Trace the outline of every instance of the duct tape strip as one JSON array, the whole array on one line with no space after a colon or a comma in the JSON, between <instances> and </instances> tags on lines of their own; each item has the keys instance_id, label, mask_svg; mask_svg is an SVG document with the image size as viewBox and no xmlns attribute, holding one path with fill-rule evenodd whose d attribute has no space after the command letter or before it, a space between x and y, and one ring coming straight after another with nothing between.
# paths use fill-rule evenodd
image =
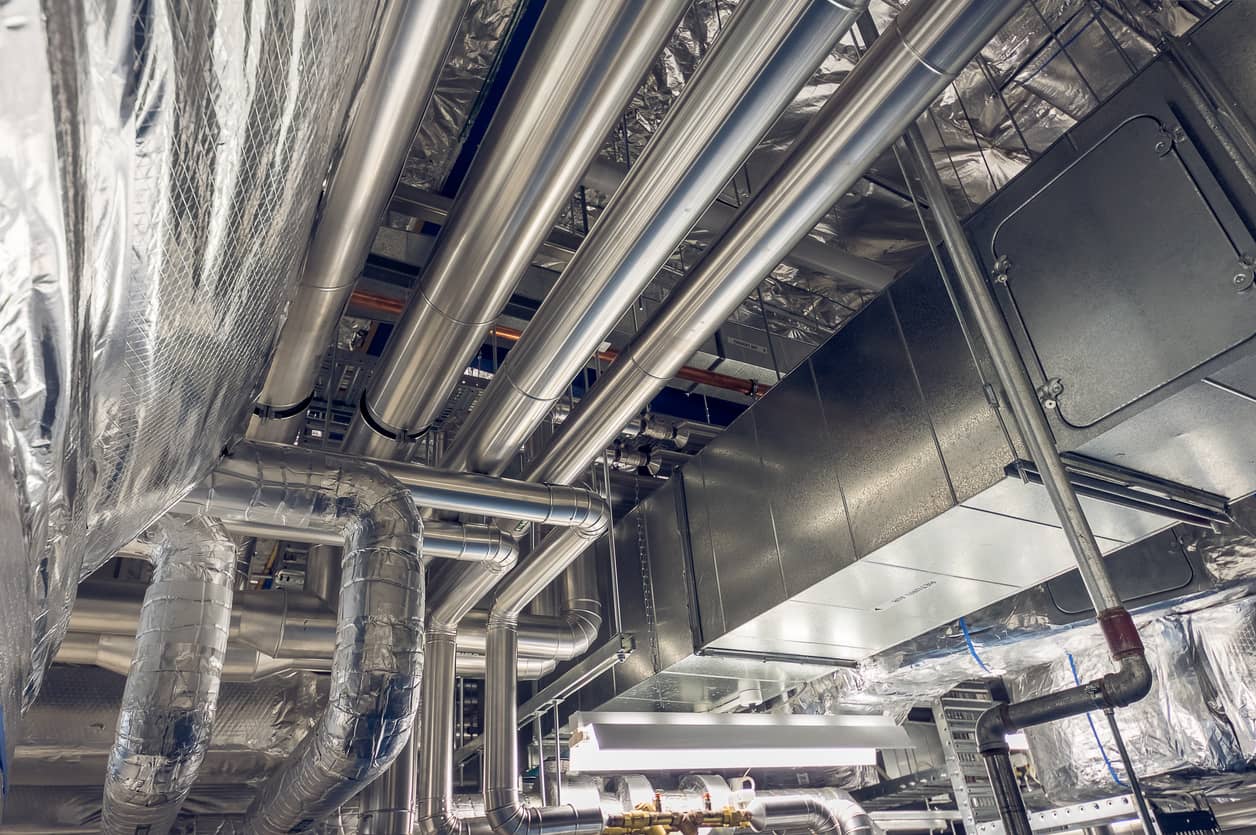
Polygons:
<instances>
[{"instance_id":1,"label":"duct tape strip","mask_svg":"<svg viewBox=\"0 0 1256 835\"><path fill-rule=\"evenodd\" d=\"M991 670L982 660L977 651L970 631L965 618L960 617L958 622L961 630L969 653L975 662L976 662L983 672L990 674Z\"/></svg>"}]
</instances>

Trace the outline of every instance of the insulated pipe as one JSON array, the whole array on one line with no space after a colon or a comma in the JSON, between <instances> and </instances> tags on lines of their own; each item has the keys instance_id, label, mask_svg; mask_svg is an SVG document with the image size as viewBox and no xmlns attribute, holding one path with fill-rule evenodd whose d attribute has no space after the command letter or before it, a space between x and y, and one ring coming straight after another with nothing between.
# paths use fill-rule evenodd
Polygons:
<instances>
[{"instance_id":1,"label":"insulated pipe","mask_svg":"<svg viewBox=\"0 0 1256 835\"><path fill-rule=\"evenodd\" d=\"M183 501L211 517L233 517L294 526L342 526L344 551L328 705L322 717L289 759L261 786L247 814L247 830L258 835L280 835L310 826L357 794L389 765L408 740L417 709L422 663L424 571L422 560L422 523L407 488L373 465L339 459L296 448L252 446L225 459L207 482Z\"/></svg>"},{"instance_id":2,"label":"insulated pipe","mask_svg":"<svg viewBox=\"0 0 1256 835\"><path fill-rule=\"evenodd\" d=\"M816 835L835 833L839 835L879 835L879 830L866 812L844 791L830 788L812 790L758 792L750 805L752 830L758 832L810 832Z\"/></svg>"},{"instance_id":3,"label":"insulated pipe","mask_svg":"<svg viewBox=\"0 0 1256 835\"><path fill-rule=\"evenodd\" d=\"M444 404L564 206L688 4L688 0L603 0L563 0L547 3L439 237L412 303L397 325L344 442L347 452L389 458L427 429Z\"/></svg>"},{"instance_id":4,"label":"insulated pipe","mask_svg":"<svg viewBox=\"0 0 1256 835\"><path fill-rule=\"evenodd\" d=\"M237 643L229 643L222 661L221 681L245 683L257 682L274 676L297 671L327 673L331 671L331 647L322 655L276 658L252 647ZM55 663L95 666L124 676L129 673L136 646L135 636L129 635L95 634L70 631L64 638L54 659ZM552 673L558 664L554 658L522 657L518 658L517 671L520 680L538 680ZM456 676L483 678L487 670L486 657L482 654L458 651L456 662Z\"/></svg>"},{"instance_id":5,"label":"insulated pipe","mask_svg":"<svg viewBox=\"0 0 1256 835\"><path fill-rule=\"evenodd\" d=\"M263 654L255 669L261 671L280 672L271 665L285 659L328 659L333 654L337 628L336 613L325 608L320 600L304 592L249 589L235 592L231 615L227 669L244 670L245 655L236 656L236 647L247 647ZM81 585L68 630L72 646L63 646L56 659L63 663L93 664L110 669L120 668L126 674L132 654L130 640L137 630L143 587L137 583L92 581ZM563 617L524 616L520 618L520 676L538 677L528 672L541 669L536 662L570 660L586 652L600 627L600 611L574 594ZM462 621L459 633L460 675L481 676L485 670L482 657L486 650L487 612L474 611ZM312 669L298 664L294 669ZM96 637L112 639L97 642Z\"/></svg>"},{"instance_id":6,"label":"insulated pipe","mask_svg":"<svg viewBox=\"0 0 1256 835\"><path fill-rule=\"evenodd\" d=\"M580 402L528 474L530 479L562 483L572 480L612 441L619 428L640 412L672 376L867 169L941 91L1021 4L1012 0L940 0L909 5L886 34L875 43L794 144L770 183L740 212L740 216Z\"/></svg>"},{"instance_id":7,"label":"insulated pipe","mask_svg":"<svg viewBox=\"0 0 1256 835\"><path fill-rule=\"evenodd\" d=\"M518 654L518 620L523 609L532 598L557 577L605 530L572 528L551 533L498 590L489 617L487 640L488 683L485 704L484 792L486 815L495 835L576 835L601 831L603 822L601 809L574 803L537 808L524 805L518 786L517 709L516 659Z\"/></svg>"},{"instance_id":8,"label":"insulated pipe","mask_svg":"<svg viewBox=\"0 0 1256 835\"><path fill-rule=\"evenodd\" d=\"M1022 702L995 706L979 717L976 730L978 746L985 760L1006 830L1010 833L1028 833L1030 828L1022 800L1011 795L1020 789L1006 778L1010 756L1005 733L1099 709L1122 707L1142 699L1150 690L1152 676L1137 629L1112 585L1099 548L1056 447L1054 436L1009 328L998 307L977 258L946 193L919 130L913 124L904 138L935 222L946 245L959 286L959 293L977 324L1008 403L1054 507L1118 671L1076 687Z\"/></svg>"},{"instance_id":9,"label":"insulated pipe","mask_svg":"<svg viewBox=\"0 0 1256 835\"><path fill-rule=\"evenodd\" d=\"M356 99L354 114L321 208L321 215L309 248L302 280L287 313L249 430L249 437L290 443L298 434L325 354L356 283L425 110L466 7L466 0L394 0L386 4L377 40Z\"/></svg>"},{"instance_id":10,"label":"insulated pipe","mask_svg":"<svg viewBox=\"0 0 1256 835\"><path fill-rule=\"evenodd\" d=\"M896 277L896 270L881 263L848 253L808 236L800 240L783 258L784 263L841 279L854 285L875 292L883 291ZM608 195L613 195L628 175L628 168L616 162L603 158L595 160L581 181L584 185ZM716 237L735 222L738 209L716 199L703 214L700 223Z\"/></svg>"},{"instance_id":11,"label":"insulated pipe","mask_svg":"<svg viewBox=\"0 0 1256 835\"><path fill-rule=\"evenodd\" d=\"M230 622L235 564L235 545L220 525L205 518L161 521L152 533L157 545L153 574L140 610L133 655L121 703L116 740L111 751L105 777L101 831L113 835L129 835L138 832L166 835L193 785L208 746L216 709Z\"/></svg>"},{"instance_id":12,"label":"insulated pipe","mask_svg":"<svg viewBox=\"0 0 1256 835\"><path fill-rule=\"evenodd\" d=\"M868 0L782 0L742 3L722 31L643 152L552 289L480 399L442 463L446 467L500 474L566 391L570 382L647 286L763 136L866 7Z\"/></svg>"}]
</instances>

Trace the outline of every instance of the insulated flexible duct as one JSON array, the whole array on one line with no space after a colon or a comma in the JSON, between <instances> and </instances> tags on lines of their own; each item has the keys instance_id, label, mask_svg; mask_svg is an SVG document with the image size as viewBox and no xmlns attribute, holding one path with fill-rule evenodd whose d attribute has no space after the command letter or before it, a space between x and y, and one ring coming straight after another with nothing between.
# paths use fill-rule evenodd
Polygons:
<instances>
[{"instance_id":1,"label":"insulated flexible duct","mask_svg":"<svg viewBox=\"0 0 1256 835\"><path fill-rule=\"evenodd\" d=\"M408 740L417 710L423 658L424 568L421 559L422 524L407 488L373 465L339 459L333 462L313 451L273 448L248 448L226 459L207 484L186 500L207 515L298 526L338 524L344 532L344 551L329 701L321 720L282 767L263 784L247 814L248 830L256 835L276 835L305 830L358 793L390 764Z\"/></svg>"},{"instance_id":2,"label":"insulated flexible duct","mask_svg":"<svg viewBox=\"0 0 1256 835\"><path fill-rule=\"evenodd\" d=\"M152 533L156 547L153 576L140 611L133 656L119 714L116 742L110 752L104 788L101 832L111 835L132 835L137 832L166 835L197 777L212 730L230 623L236 547L221 525L203 518L162 520Z\"/></svg>"}]
</instances>

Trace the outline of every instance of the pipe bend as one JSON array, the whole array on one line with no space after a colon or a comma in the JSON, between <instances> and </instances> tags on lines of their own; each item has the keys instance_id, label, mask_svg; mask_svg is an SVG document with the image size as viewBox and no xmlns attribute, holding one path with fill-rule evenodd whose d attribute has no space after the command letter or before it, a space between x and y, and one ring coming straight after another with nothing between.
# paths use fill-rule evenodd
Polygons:
<instances>
[{"instance_id":1,"label":"pipe bend","mask_svg":"<svg viewBox=\"0 0 1256 835\"><path fill-rule=\"evenodd\" d=\"M869 816L848 793L837 789L826 788L802 792L759 793L751 805L751 828L757 832L780 832L806 830L816 835L835 833L839 835L874 835L879 831Z\"/></svg>"},{"instance_id":2,"label":"pipe bend","mask_svg":"<svg viewBox=\"0 0 1256 835\"><path fill-rule=\"evenodd\" d=\"M163 518L148 536L155 545L153 576L141 608L131 664L124 691L115 742L109 756L103 793L102 832L122 834L143 831L168 832L195 781L210 740L230 627L236 547L220 523L201 517L186 519Z\"/></svg>"},{"instance_id":3,"label":"pipe bend","mask_svg":"<svg viewBox=\"0 0 1256 835\"><path fill-rule=\"evenodd\" d=\"M328 705L319 723L261 788L246 815L246 829L256 835L280 835L306 829L354 796L393 763L409 739L419 704L419 688L423 664L424 565L421 557L422 521L407 488L373 465L344 464L332 477L302 480L287 470L272 471L283 483L265 485L304 507L335 519L346 537Z\"/></svg>"},{"instance_id":4,"label":"pipe bend","mask_svg":"<svg viewBox=\"0 0 1256 835\"><path fill-rule=\"evenodd\" d=\"M1113 708L1125 707L1141 700L1149 693L1153 683L1153 675L1149 664L1144 653L1140 652L1122 657L1119 662L1119 668L1117 672L1105 676L1102 681L1102 689L1106 703Z\"/></svg>"}]
</instances>

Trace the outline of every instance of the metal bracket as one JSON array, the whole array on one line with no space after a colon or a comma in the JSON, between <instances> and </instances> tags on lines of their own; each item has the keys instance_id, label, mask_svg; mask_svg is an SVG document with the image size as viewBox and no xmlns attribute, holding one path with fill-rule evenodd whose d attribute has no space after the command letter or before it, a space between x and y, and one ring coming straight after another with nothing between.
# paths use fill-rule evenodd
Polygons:
<instances>
[{"instance_id":1,"label":"metal bracket","mask_svg":"<svg viewBox=\"0 0 1256 835\"><path fill-rule=\"evenodd\" d=\"M1059 378L1051 378L1043 385L1036 390L1039 399L1045 409L1053 410L1058 407L1058 400L1064 389L1062 382Z\"/></svg>"},{"instance_id":2,"label":"metal bracket","mask_svg":"<svg viewBox=\"0 0 1256 835\"><path fill-rule=\"evenodd\" d=\"M1179 125L1165 126L1159 131L1157 140L1155 146L1155 150L1158 156L1163 157L1167 155L1173 148L1175 144L1185 142L1187 138L1183 128Z\"/></svg>"},{"instance_id":3,"label":"metal bracket","mask_svg":"<svg viewBox=\"0 0 1256 835\"><path fill-rule=\"evenodd\" d=\"M1007 255L1001 255L996 261L994 267L995 273L992 279L997 283L1003 285L1007 284L1009 279L1009 275L1012 268L1012 263Z\"/></svg>"},{"instance_id":4,"label":"metal bracket","mask_svg":"<svg viewBox=\"0 0 1256 835\"><path fill-rule=\"evenodd\" d=\"M1137 812L1132 795L1121 796L1033 813L1029 817L1031 829L1037 833L1056 832L1098 826L1107 823L1134 818ZM1003 823L997 820L978 824L975 830L976 835L1004 835Z\"/></svg>"},{"instance_id":5,"label":"metal bracket","mask_svg":"<svg viewBox=\"0 0 1256 835\"><path fill-rule=\"evenodd\" d=\"M1231 278L1231 282L1237 292L1246 293L1250 291L1256 282L1256 257L1249 255L1240 257L1235 273Z\"/></svg>"}]
</instances>

